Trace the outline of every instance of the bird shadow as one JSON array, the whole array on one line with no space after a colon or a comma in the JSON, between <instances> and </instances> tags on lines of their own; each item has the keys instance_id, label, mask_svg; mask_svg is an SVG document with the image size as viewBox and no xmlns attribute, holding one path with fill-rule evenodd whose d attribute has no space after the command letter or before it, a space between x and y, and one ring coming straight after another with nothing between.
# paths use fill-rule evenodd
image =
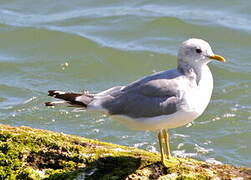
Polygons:
<instances>
[{"instance_id":1,"label":"bird shadow","mask_svg":"<svg viewBox=\"0 0 251 180\"><path fill-rule=\"evenodd\" d=\"M81 173L80 176L80 180L82 175L83 180L84 179L90 180L105 179L124 179L129 175L136 171L140 166L140 164L141 158L137 158L128 156L119 156L117 157L110 156L106 157L100 158L88 164L87 165Z\"/></svg>"},{"instance_id":2,"label":"bird shadow","mask_svg":"<svg viewBox=\"0 0 251 180\"><path fill-rule=\"evenodd\" d=\"M98 180L111 180L132 179L137 179L143 174L139 173L139 174L135 171L140 170L145 168L149 169L147 170L149 177L147 178L153 180L155 179L168 172L168 168L165 167L160 161L158 162L146 164L145 166L142 166L141 158L139 156L139 158L128 156L119 156L115 157L113 156L110 156L106 157L100 158L88 164L80 174L77 179Z\"/></svg>"}]
</instances>

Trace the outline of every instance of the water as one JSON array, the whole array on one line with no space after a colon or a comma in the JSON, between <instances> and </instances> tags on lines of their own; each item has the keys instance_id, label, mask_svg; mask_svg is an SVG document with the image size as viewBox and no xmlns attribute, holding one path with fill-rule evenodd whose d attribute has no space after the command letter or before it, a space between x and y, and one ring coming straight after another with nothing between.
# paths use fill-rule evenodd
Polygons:
<instances>
[{"instance_id":1,"label":"water","mask_svg":"<svg viewBox=\"0 0 251 180\"><path fill-rule=\"evenodd\" d=\"M197 1L188 1L182 0L170 2L163 0L154 1L144 0L132 1L134 0L123 1L105 0L107 1L79 0L71 2L65 0L59 1L46 0L35 2L31 0L0 1L0 122L16 126L24 125L38 128L79 135L104 141L137 147L153 151L158 151L156 132L133 131L123 126L119 123L99 114L76 112L72 112L72 108L48 108L43 106L43 102L51 100L47 95L47 90L52 89L80 91L84 89L95 92L117 85L123 85L153 72L176 67L176 54L180 43L190 37L202 38L209 41L215 52L225 57L229 61L225 63L212 63L210 67L214 75L215 86L211 103L204 114L200 118L184 127L171 130L171 147L174 154L181 156L191 156L202 160L213 161L251 167L251 75L251 19L251 3L246 1Z\"/></svg>"}]
</instances>

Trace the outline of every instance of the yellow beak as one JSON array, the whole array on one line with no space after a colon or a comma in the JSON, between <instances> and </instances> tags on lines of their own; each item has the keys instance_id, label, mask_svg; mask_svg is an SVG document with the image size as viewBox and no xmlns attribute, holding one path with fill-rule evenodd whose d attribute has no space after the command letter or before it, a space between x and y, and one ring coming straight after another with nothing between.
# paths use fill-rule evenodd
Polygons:
<instances>
[{"instance_id":1,"label":"yellow beak","mask_svg":"<svg viewBox=\"0 0 251 180\"><path fill-rule=\"evenodd\" d=\"M219 55L216 55L216 54L212 56L209 56L210 59L212 59L222 62L226 62L225 58Z\"/></svg>"}]
</instances>

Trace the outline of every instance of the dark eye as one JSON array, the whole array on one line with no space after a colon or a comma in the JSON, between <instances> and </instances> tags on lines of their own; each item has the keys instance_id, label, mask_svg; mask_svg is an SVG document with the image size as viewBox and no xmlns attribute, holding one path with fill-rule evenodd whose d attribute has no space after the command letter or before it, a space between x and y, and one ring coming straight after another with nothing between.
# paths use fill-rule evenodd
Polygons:
<instances>
[{"instance_id":1,"label":"dark eye","mask_svg":"<svg viewBox=\"0 0 251 180\"><path fill-rule=\"evenodd\" d=\"M196 52L200 54L202 51L202 50L198 48L197 47Z\"/></svg>"}]
</instances>

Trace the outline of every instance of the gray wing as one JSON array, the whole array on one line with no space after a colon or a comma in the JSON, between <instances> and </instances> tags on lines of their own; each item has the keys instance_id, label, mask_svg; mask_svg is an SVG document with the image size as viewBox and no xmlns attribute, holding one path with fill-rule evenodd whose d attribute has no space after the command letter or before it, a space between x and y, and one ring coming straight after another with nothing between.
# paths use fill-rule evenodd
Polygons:
<instances>
[{"instance_id":1,"label":"gray wing","mask_svg":"<svg viewBox=\"0 0 251 180\"><path fill-rule=\"evenodd\" d=\"M152 75L135 82L124 88L118 91L114 92L103 98L101 104L110 114L115 115L124 115L135 118L150 117L162 115L167 115L176 112L180 101L179 95L180 93L177 87L176 81L173 79L178 78L179 72L170 71L166 71L156 74Z\"/></svg>"}]
</instances>

